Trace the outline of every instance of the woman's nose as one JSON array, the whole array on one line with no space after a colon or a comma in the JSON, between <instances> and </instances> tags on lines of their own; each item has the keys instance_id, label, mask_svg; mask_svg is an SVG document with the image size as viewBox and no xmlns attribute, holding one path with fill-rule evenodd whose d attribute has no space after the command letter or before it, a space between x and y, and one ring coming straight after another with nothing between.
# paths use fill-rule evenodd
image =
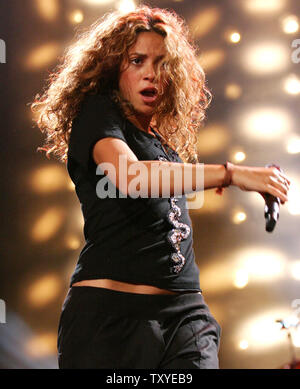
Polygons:
<instances>
[{"instance_id":1,"label":"woman's nose","mask_svg":"<svg viewBox=\"0 0 300 389\"><path fill-rule=\"evenodd\" d=\"M151 81L153 81L155 78L155 71L153 66L151 65L149 65L149 67L148 65L146 69L145 67L144 78L145 79Z\"/></svg>"}]
</instances>

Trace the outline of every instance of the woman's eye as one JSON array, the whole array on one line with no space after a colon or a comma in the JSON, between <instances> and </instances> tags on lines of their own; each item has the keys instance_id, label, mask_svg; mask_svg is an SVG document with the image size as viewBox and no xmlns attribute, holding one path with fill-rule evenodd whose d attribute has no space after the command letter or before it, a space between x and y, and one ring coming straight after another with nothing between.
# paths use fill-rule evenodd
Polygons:
<instances>
[{"instance_id":1,"label":"woman's eye","mask_svg":"<svg viewBox=\"0 0 300 389\"><path fill-rule=\"evenodd\" d=\"M141 64L141 59L139 58L133 58L131 61L132 63L137 65L140 64Z\"/></svg>"}]
</instances>

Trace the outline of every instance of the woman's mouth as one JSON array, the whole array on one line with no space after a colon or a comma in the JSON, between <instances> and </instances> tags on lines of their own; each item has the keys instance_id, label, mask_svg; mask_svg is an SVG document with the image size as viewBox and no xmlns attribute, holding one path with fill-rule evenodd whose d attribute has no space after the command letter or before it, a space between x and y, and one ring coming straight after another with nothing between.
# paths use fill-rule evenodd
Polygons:
<instances>
[{"instance_id":1,"label":"woman's mouth","mask_svg":"<svg viewBox=\"0 0 300 389\"><path fill-rule=\"evenodd\" d=\"M156 100L158 96L158 92L156 88L144 88L140 93L142 97L143 102L146 103L154 103Z\"/></svg>"}]
</instances>

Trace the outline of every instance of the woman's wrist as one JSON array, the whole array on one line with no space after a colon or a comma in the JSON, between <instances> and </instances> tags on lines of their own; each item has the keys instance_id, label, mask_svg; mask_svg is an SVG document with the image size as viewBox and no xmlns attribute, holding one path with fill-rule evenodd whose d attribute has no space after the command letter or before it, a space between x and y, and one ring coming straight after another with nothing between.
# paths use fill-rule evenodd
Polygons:
<instances>
[{"instance_id":1,"label":"woman's wrist","mask_svg":"<svg viewBox=\"0 0 300 389\"><path fill-rule=\"evenodd\" d=\"M231 185L234 185L233 180L233 175L235 167L236 166L232 163L228 161L227 162L223 164L224 168L224 175L223 180L221 185L217 188L216 193L222 195L223 193L223 189Z\"/></svg>"}]
</instances>

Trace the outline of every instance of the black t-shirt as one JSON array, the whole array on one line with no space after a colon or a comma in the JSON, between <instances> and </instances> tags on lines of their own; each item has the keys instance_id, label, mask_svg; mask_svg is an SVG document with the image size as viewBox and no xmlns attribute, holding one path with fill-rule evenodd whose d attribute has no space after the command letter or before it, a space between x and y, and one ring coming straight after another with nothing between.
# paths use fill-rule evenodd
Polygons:
<instances>
[{"instance_id":1,"label":"black t-shirt","mask_svg":"<svg viewBox=\"0 0 300 389\"><path fill-rule=\"evenodd\" d=\"M70 176L75 185L76 193L80 202L84 220L84 235L86 242L80 253L76 267L69 286L78 281L103 278L137 284L145 284L175 291L201 291L199 283L199 270L195 262L191 220L187 208L185 195L167 198L144 198L120 197L118 189L114 186L116 197L98 198L96 187L101 179L105 178L112 184L102 170L97 168L92 156L92 148L100 138L114 137L126 142L139 160L166 160L174 162L183 162L178 154L170 148L164 149L159 139L159 134L155 137L137 128L122 115L117 105L106 95L95 94L86 96L76 117L73 122L69 145L67 167Z\"/></svg>"}]
</instances>

